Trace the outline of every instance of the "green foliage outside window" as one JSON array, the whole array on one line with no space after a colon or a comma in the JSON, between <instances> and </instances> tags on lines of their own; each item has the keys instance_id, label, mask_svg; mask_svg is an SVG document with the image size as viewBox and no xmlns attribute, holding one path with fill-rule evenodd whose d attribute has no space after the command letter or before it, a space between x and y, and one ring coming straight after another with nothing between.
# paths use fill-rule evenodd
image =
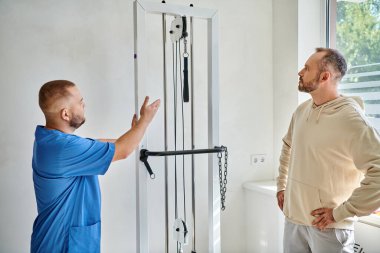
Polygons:
<instances>
[{"instance_id":1,"label":"green foliage outside window","mask_svg":"<svg viewBox=\"0 0 380 253\"><path fill-rule=\"evenodd\" d=\"M380 0L366 0L362 1L356 0L337 0L336 27L336 48L343 53L347 61L349 69L339 88L341 93L350 96L360 96L364 101L366 109L366 113L375 127L380 133Z\"/></svg>"},{"instance_id":2,"label":"green foliage outside window","mask_svg":"<svg viewBox=\"0 0 380 253\"><path fill-rule=\"evenodd\" d=\"M369 0L359 3L348 1L340 1L337 3L336 46L345 56L349 66L366 65L376 63L380 63L380 0Z\"/></svg>"}]
</instances>

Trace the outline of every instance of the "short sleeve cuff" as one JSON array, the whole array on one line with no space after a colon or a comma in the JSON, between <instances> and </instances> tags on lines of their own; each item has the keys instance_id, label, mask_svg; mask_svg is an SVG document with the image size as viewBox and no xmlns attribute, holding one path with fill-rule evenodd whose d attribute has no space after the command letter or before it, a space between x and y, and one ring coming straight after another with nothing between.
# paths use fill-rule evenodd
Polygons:
<instances>
[{"instance_id":1,"label":"short sleeve cuff","mask_svg":"<svg viewBox=\"0 0 380 253\"><path fill-rule=\"evenodd\" d=\"M110 142L108 144L109 146L107 151L108 153L107 157L106 166L104 167L104 171L102 171L100 175L104 175L107 172L110 165L113 159L115 151L115 144Z\"/></svg>"}]
</instances>

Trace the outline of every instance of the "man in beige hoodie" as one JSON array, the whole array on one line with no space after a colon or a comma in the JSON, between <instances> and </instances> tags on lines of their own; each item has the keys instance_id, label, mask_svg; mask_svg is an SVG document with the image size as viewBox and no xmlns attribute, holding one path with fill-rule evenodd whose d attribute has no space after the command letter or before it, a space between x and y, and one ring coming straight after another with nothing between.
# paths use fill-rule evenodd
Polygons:
<instances>
[{"instance_id":1,"label":"man in beige hoodie","mask_svg":"<svg viewBox=\"0 0 380 253\"><path fill-rule=\"evenodd\" d=\"M309 93L312 98L298 106L294 113L287 133L283 139L283 145L280 161L279 175L277 179L277 196L278 204L286 217L284 236L284 252L295 253L316 252L354 252L353 217L369 215L380 206L380 139L377 131L373 128L364 114L363 107L361 99L341 96L338 91L338 85L347 70L346 62L344 58L337 50L325 48L317 48L315 53L310 56L304 67L299 73L299 91Z\"/></svg>"}]
</instances>

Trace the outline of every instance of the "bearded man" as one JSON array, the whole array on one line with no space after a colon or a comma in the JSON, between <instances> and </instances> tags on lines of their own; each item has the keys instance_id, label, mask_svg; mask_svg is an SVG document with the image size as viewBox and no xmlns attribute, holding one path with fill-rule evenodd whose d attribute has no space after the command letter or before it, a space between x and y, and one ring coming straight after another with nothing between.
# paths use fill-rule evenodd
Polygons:
<instances>
[{"instance_id":1,"label":"bearded man","mask_svg":"<svg viewBox=\"0 0 380 253\"><path fill-rule=\"evenodd\" d=\"M284 253L354 252L354 217L368 215L380 207L380 139L378 133L369 122L364 113L362 100L358 98L351 98L340 95L338 91L338 84L346 73L347 67L345 59L337 50L326 48L317 48L315 53L311 55L299 73L299 91L309 93L312 98L300 105L294 113L287 133L283 139L283 146L280 159L279 175L277 179L277 197L278 205L285 215L284 248Z\"/></svg>"},{"instance_id":2,"label":"bearded man","mask_svg":"<svg viewBox=\"0 0 380 253\"><path fill-rule=\"evenodd\" d=\"M61 253L68 252L95 253L100 252L101 222L101 202L98 175L104 175L112 162L127 158L138 146L148 126L159 108L160 99L149 105L147 96L140 110L139 120L134 114L131 129L116 139L104 139L96 140L88 138L83 138L73 134L85 121L84 109L85 103L77 86L72 82L65 80L55 80L44 84L39 90L39 104L46 120L45 126L36 126L32 163L34 187L37 205L38 215L33 224L33 232L31 238L31 252Z\"/></svg>"}]
</instances>

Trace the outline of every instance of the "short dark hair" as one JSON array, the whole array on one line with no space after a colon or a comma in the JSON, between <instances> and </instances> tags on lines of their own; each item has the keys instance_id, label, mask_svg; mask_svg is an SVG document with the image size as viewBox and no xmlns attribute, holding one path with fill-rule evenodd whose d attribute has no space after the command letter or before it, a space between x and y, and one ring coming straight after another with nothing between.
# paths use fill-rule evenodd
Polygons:
<instances>
[{"instance_id":1,"label":"short dark hair","mask_svg":"<svg viewBox=\"0 0 380 253\"><path fill-rule=\"evenodd\" d=\"M319 67L321 72L327 70L328 65L332 67L338 74L337 79L341 80L345 74L347 70L347 65L346 61L344 57L338 50L329 48L316 48L316 52L324 52L326 53L321 60L320 65Z\"/></svg>"},{"instance_id":2,"label":"short dark hair","mask_svg":"<svg viewBox=\"0 0 380 253\"><path fill-rule=\"evenodd\" d=\"M39 105L42 111L45 112L48 110L53 101L54 101L63 97L67 97L71 95L71 94L67 89L67 88L75 86L76 85L72 82L65 80L54 80L46 83L40 88L39 95Z\"/></svg>"}]
</instances>

